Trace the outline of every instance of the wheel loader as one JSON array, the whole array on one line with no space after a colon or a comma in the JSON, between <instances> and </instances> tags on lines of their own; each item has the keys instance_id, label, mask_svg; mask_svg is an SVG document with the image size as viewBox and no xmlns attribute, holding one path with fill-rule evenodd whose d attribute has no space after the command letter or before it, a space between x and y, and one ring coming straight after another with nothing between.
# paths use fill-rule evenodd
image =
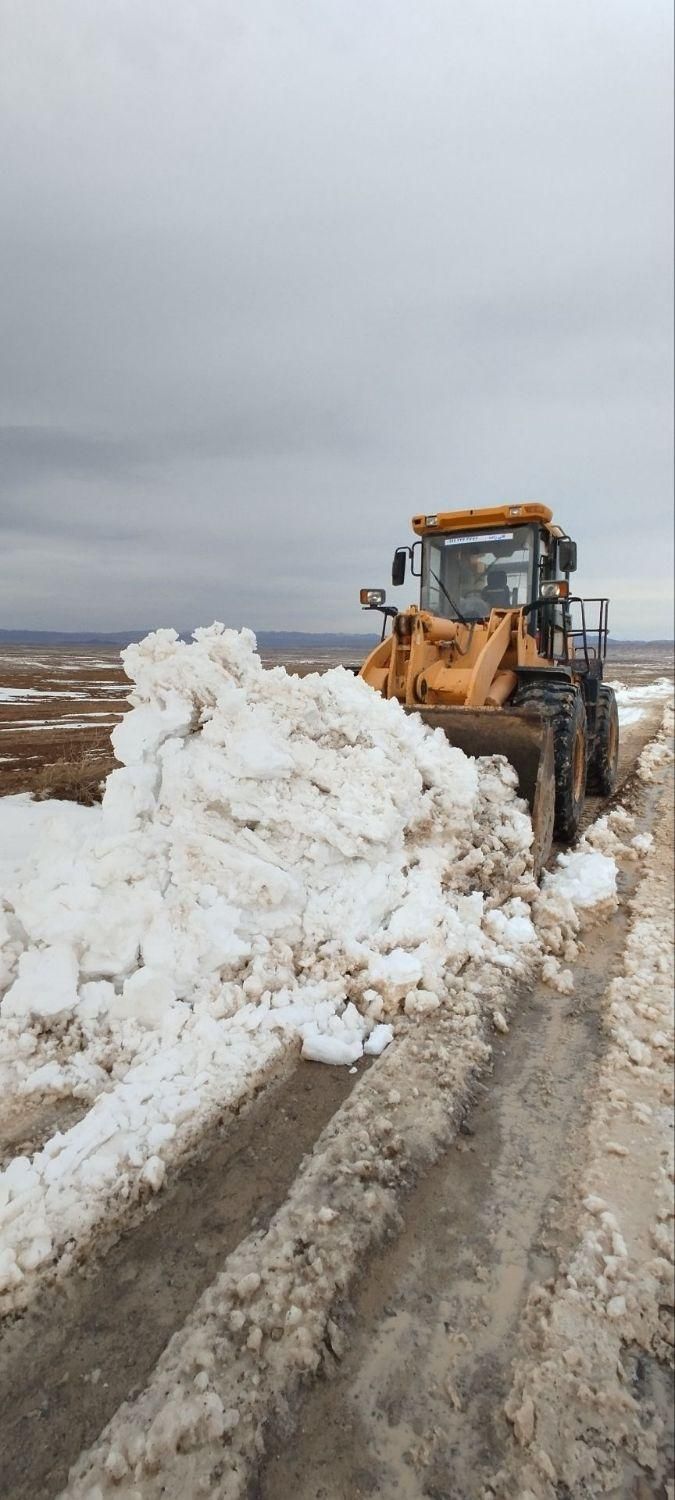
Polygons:
<instances>
[{"instance_id":1,"label":"wheel loader","mask_svg":"<svg viewBox=\"0 0 675 1500\"><path fill-rule=\"evenodd\" d=\"M416 515L412 520L415 543L395 549L392 571L393 586L403 585L408 564L420 583L419 603L400 609L387 603L384 589L361 589L361 607L383 613L382 638L360 668L359 675L383 696L397 698L406 711L418 713L426 724L444 729L449 741L471 755L505 754L517 772L520 792L529 804L534 830L533 857L538 875L550 852L553 837L568 844L579 832L586 790L609 797L616 783L619 742L618 712L614 691L602 681L608 634L608 598L583 599L570 593L570 576L577 568L577 547L544 504L526 503Z\"/></svg>"}]
</instances>

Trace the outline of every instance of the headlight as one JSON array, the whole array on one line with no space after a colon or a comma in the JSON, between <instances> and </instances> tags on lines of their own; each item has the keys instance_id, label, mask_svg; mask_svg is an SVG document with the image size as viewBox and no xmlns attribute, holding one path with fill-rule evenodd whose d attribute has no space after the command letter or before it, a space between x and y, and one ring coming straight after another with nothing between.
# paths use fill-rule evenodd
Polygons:
<instances>
[{"instance_id":1,"label":"headlight","mask_svg":"<svg viewBox=\"0 0 675 1500\"><path fill-rule=\"evenodd\" d=\"M386 595L385 590L379 589L360 589L360 602L363 607L379 607L385 603Z\"/></svg>"},{"instance_id":2,"label":"headlight","mask_svg":"<svg viewBox=\"0 0 675 1500\"><path fill-rule=\"evenodd\" d=\"M568 593L568 585L566 581L556 581L543 583L540 590L540 596L544 599L553 599L566 597Z\"/></svg>"}]
</instances>

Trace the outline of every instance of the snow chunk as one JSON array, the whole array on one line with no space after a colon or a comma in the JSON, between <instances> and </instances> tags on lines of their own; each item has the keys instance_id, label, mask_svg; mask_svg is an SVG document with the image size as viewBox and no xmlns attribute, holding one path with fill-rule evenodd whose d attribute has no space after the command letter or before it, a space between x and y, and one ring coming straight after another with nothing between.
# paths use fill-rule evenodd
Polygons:
<instances>
[{"instance_id":1,"label":"snow chunk","mask_svg":"<svg viewBox=\"0 0 675 1500\"><path fill-rule=\"evenodd\" d=\"M379 1056L391 1042L393 1039L393 1026L380 1023L375 1026L366 1041L363 1048L364 1053L371 1056Z\"/></svg>"},{"instance_id":2,"label":"snow chunk","mask_svg":"<svg viewBox=\"0 0 675 1500\"><path fill-rule=\"evenodd\" d=\"M304 1037L302 1048L302 1056L308 1060L335 1065L350 1065L363 1055L364 1048L361 1039L351 1040L337 1036L315 1034Z\"/></svg>"},{"instance_id":3,"label":"snow chunk","mask_svg":"<svg viewBox=\"0 0 675 1500\"><path fill-rule=\"evenodd\" d=\"M586 912L601 906L617 904L617 866L613 858L593 850L582 850L559 855L554 872L545 874L542 884L544 890L567 898L577 910Z\"/></svg>"},{"instance_id":4,"label":"snow chunk","mask_svg":"<svg viewBox=\"0 0 675 1500\"><path fill-rule=\"evenodd\" d=\"M2 1018L15 1017L45 1021L62 1019L74 1010L78 1003L78 963L73 949L67 943L56 943L42 950L28 949L19 958L19 976L6 993L2 1003Z\"/></svg>"},{"instance_id":5,"label":"snow chunk","mask_svg":"<svg viewBox=\"0 0 675 1500\"><path fill-rule=\"evenodd\" d=\"M121 1020L133 1018L141 1025L147 1027L155 1027L160 1023L166 1011L177 999L175 990L166 976L149 967L136 970L125 982L121 996L115 996L110 1005L110 1015L115 1019Z\"/></svg>"}]
</instances>

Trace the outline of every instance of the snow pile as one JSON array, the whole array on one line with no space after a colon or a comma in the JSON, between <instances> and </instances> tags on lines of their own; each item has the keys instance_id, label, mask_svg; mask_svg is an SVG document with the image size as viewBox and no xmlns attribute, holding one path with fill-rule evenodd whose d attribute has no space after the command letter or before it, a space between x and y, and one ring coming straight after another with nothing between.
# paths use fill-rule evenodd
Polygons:
<instances>
[{"instance_id":1,"label":"snow pile","mask_svg":"<svg viewBox=\"0 0 675 1500\"><path fill-rule=\"evenodd\" d=\"M100 808L88 808L72 802L63 803L56 801L34 802L28 794L0 798L0 890L5 906L9 905L10 889L14 884L22 868L39 864L41 850L60 843L72 843L74 850L94 827L100 817Z\"/></svg>"},{"instance_id":2,"label":"snow pile","mask_svg":"<svg viewBox=\"0 0 675 1500\"><path fill-rule=\"evenodd\" d=\"M673 681L663 677L641 686L627 687L623 682L618 680L607 684L614 690L617 702L619 722L621 726L626 727L638 721L642 718L646 706L660 700L673 698Z\"/></svg>"},{"instance_id":3,"label":"snow pile","mask_svg":"<svg viewBox=\"0 0 675 1500\"><path fill-rule=\"evenodd\" d=\"M574 851L559 853L553 872L544 873L540 892L533 909L533 916L544 955L541 978L561 993L572 993L574 986L571 970L562 966L578 958L579 947L577 939L581 926L613 911L618 901L617 889L618 863L635 861L649 852L652 842L649 834L634 834L635 820L624 808L616 808L596 820L586 831Z\"/></svg>"},{"instance_id":4,"label":"snow pile","mask_svg":"<svg viewBox=\"0 0 675 1500\"><path fill-rule=\"evenodd\" d=\"M673 762L673 748L674 717L672 705L668 705L665 710L661 727L657 736L644 747L638 762L638 773L641 779L648 783L656 780L662 767Z\"/></svg>"},{"instance_id":5,"label":"snow pile","mask_svg":"<svg viewBox=\"0 0 675 1500\"><path fill-rule=\"evenodd\" d=\"M477 763L342 669L302 679L262 668L252 635L211 627L187 645L167 630L124 652L126 670L135 680L134 707L112 737L121 768L110 775L101 809L37 803L15 797L0 803L0 833L5 828L0 943L0 1059L8 1091L73 1093L96 1102L85 1118L0 1176L0 1225L4 1250L0 1287L20 1299L26 1276L60 1256L67 1239L80 1244L109 1204L160 1186L165 1165L218 1107L241 1096L290 1048L301 1045L306 1056L347 1063L387 1045L397 1015L407 1023L447 1005L452 980L473 960L520 974L538 951L531 917L531 823L515 791L515 774L502 758Z\"/></svg>"},{"instance_id":6,"label":"snow pile","mask_svg":"<svg viewBox=\"0 0 675 1500\"><path fill-rule=\"evenodd\" d=\"M531 826L514 793L515 778L504 762L480 766L341 669L305 680L262 669L251 635L212 627L187 646L166 630L123 653L136 682L135 708L113 734L115 753L125 767L109 777L103 803L83 839L81 808L44 832L5 889L15 935L5 946L19 970L3 1001L3 1017L41 1019L55 966L63 976L69 951L72 983L62 990L64 1008L79 1013L82 984L101 983L100 1006L119 1021L154 1026L175 1004L203 1002L218 1019L252 1007L272 1025L292 1024L302 1038L322 1033L362 1037L418 987L442 996L447 966L460 966L479 941L515 953L534 938L525 906L516 902L498 923L487 914L483 891L508 892L527 869Z\"/></svg>"}]
</instances>

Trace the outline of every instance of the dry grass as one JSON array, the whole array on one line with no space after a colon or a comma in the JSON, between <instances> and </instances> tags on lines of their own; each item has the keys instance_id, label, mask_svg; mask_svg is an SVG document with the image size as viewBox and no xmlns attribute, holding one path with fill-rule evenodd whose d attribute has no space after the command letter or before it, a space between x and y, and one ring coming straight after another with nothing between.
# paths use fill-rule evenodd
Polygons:
<instances>
[{"instance_id":1,"label":"dry grass","mask_svg":"<svg viewBox=\"0 0 675 1500\"><path fill-rule=\"evenodd\" d=\"M52 763L45 763L34 771L29 789L37 800L51 798L76 801L84 805L92 805L101 801L105 780L116 764L110 745L83 747L80 742L70 747L64 747L64 753Z\"/></svg>"},{"instance_id":2,"label":"dry grass","mask_svg":"<svg viewBox=\"0 0 675 1500\"><path fill-rule=\"evenodd\" d=\"M104 742L83 744L81 738L70 743L61 738L52 751L53 759L44 758L37 762L24 762L12 767L3 767L1 794L6 795L29 793L38 800L53 799L76 801L85 805L92 805L101 801L105 779L116 766L109 738Z\"/></svg>"}]
</instances>

